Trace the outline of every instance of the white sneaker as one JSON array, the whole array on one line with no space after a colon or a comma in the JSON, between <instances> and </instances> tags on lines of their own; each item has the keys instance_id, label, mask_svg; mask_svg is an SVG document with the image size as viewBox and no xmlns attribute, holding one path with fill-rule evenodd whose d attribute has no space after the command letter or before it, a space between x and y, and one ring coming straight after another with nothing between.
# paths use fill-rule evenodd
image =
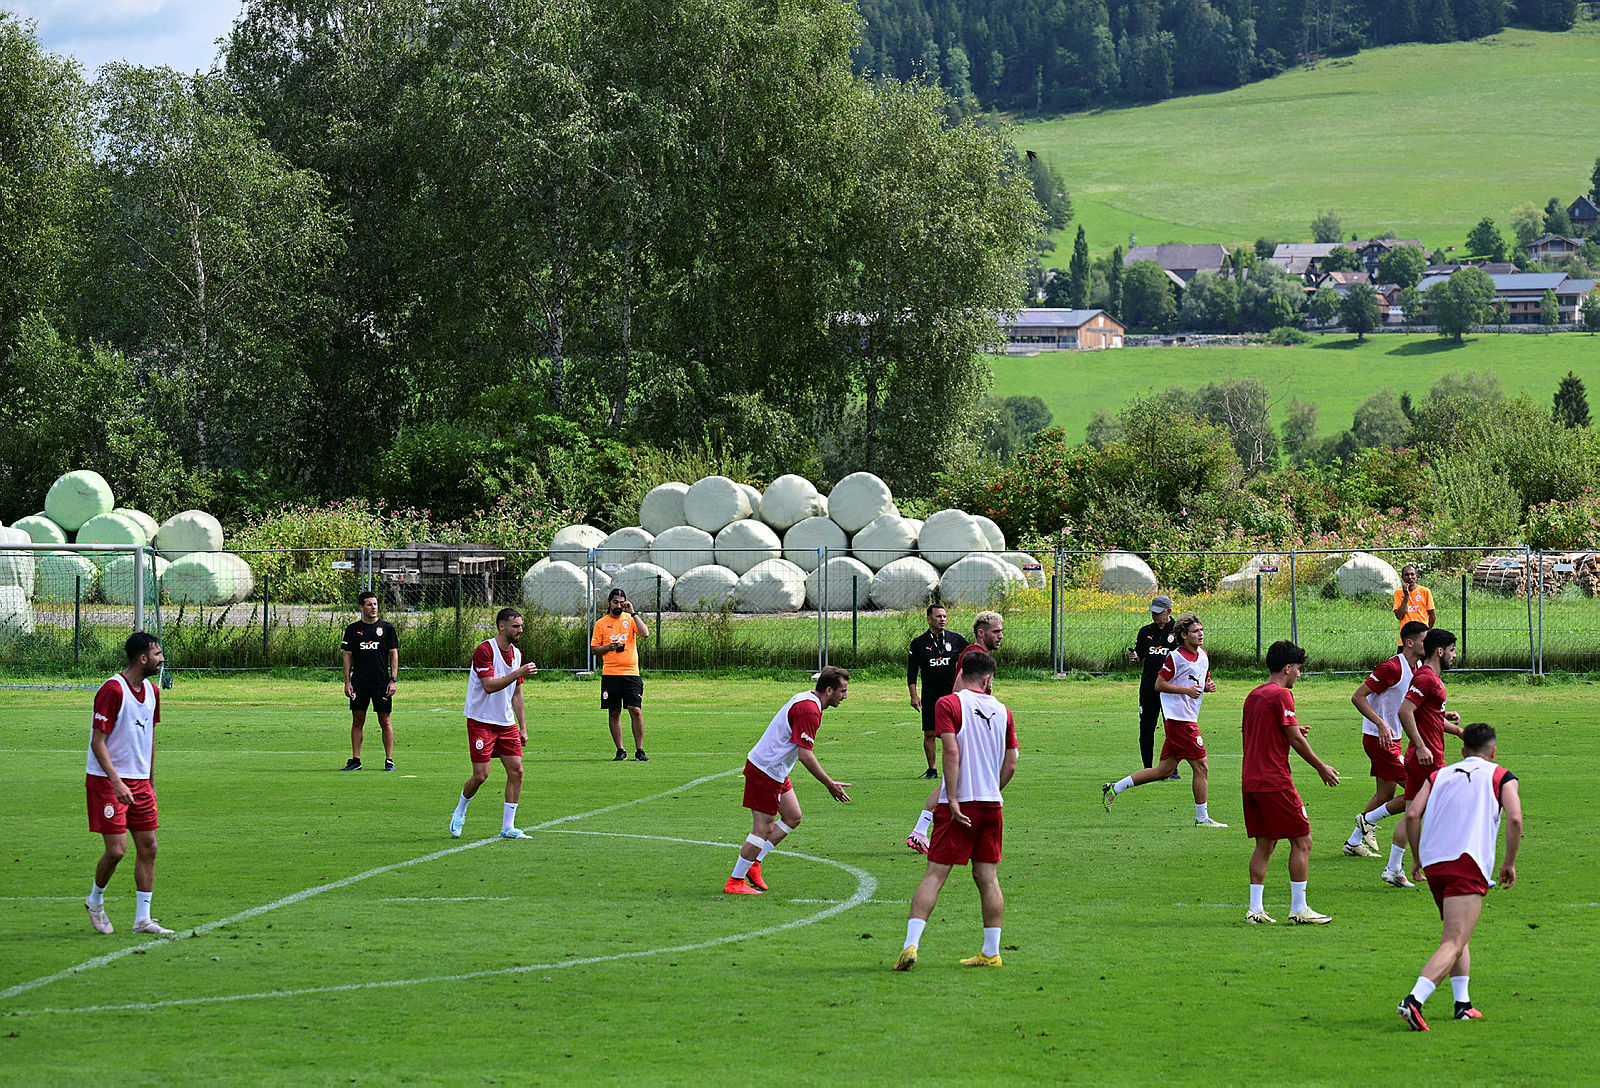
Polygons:
<instances>
[{"instance_id":1,"label":"white sneaker","mask_svg":"<svg viewBox=\"0 0 1600 1088\"><path fill-rule=\"evenodd\" d=\"M1379 856L1376 850L1369 848L1364 840L1355 844L1347 842L1343 844L1343 852L1345 856L1365 858Z\"/></svg>"},{"instance_id":2,"label":"white sneaker","mask_svg":"<svg viewBox=\"0 0 1600 1088\"><path fill-rule=\"evenodd\" d=\"M1271 918L1264 910L1247 912L1246 918L1246 922L1252 924L1275 924L1275 919Z\"/></svg>"},{"instance_id":3,"label":"white sneaker","mask_svg":"<svg viewBox=\"0 0 1600 1088\"><path fill-rule=\"evenodd\" d=\"M1215 820L1208 817L1204 819L1197 819L1194 825L1198 827L1215 828L1228 828L1227 824Z\"/></svg>"},{"instance_id":4,"label":"white sneaker","mask_svg":"<svg viewBox=\"0 0 1600 1088\"><path fill-rule=\"evenodd\" d=\"M133 932L143 934L157 936L174 936L175 930L162 927L154 918L148 918L134 923Z\"/></svg>"},{"instance_id":5,"label":"white sneaker","mask_svg":"<svg viewBox=\"0 0 1600 1088\"><path fill-rule=\"evenodd\" d=\"M1307 906L1300 911L1291 913L1289 917L1292 923L1307 925L1321 925L1332 922L1332 917L1317 912Z\"/></svg>"},{"instance_id":6,"label":"white sneaker","mask_svg":"<svg viewBox=\"0 0 1600 1088\"><path fill-rule=\"evenodd\" d=\"M923 832L913 831L906 840L906 845L918 853L926 855L931 847L928 835Z\"/></svg>"},{"instance_id":7,"label":"white sneaker","mask_svg":"<svg viewBox=\"0 0 1600 1088\"><path fill-rule=\"evenodd\" d=\"M513 828L505 829L500 832L500 837L504 839L522 839L531 837L522 830L514 827Z\"/></svg>"},{"instance_id":8,"label":"white sneaker","mask_svg":"<svg viewBox=\"0 0 1600 1088\"><path fill-rule=\"evenodd\" d=\"M1364 856L1377 856L1377 845L1375 835L1376 825L1367 820L1364 813L1358 813L1356 817L1355 826L1361 834L1361 843L1373 854Z\"/></svg>"},{"instance_id":9,"label":"white sneaker","mask_svg":"<svg viewBox=\"0 0 1600 1088\"><path fill-rule=\"evenodd\" d=\"M460 838L464 825L465 813L453 813L449 825L449 832L452 838Z\"/></svg>"},{"instance_id":10,"label":"white sneaker","mask_svg":"<svg viewBox=\"0 0 1600 1088\"><path fill-rule=\"evenodd\" d=\"M1394 887L1408 889L1415 889L1416 885L1409 879L1403 871L1385 868L1381 874L1382 881Z\"/></svg>"},{"instance_id":11,"label":"white sneaker","mask_svg":"<svg viewBox=\"0 0 1600 1088\"><path fill-rule=\"evenodd\" d=\"M93 905L86 900L84 904L94 930L102 934L114 934L114 928L108 918L103 905Z\"/></svg>"}]
</instances>

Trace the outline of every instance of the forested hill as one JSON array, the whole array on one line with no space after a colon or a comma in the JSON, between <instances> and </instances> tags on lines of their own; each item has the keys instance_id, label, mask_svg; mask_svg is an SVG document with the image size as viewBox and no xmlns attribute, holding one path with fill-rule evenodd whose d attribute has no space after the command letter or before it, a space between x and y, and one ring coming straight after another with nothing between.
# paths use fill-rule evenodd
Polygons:
<instances>
[{"instance_id":1,"label":"forested hill","mask_svg":"<svg viewBox=\"0 0 1600 1088\"><path fill-rule=\"evenodd\" d=\"M1438 42L1482 37L1513 20L1542 29L1567 30L1577 17L1577 0L858 0L865 23L856 59L858 71L937 83L952 94L958 112L987 108L1027 112L1053 112L1113 101L1152 101L1200 87L1232 87L1271 76L1312 56L1350 53L1365 47L1412 41Z\"/></svg>"}]
</instances>

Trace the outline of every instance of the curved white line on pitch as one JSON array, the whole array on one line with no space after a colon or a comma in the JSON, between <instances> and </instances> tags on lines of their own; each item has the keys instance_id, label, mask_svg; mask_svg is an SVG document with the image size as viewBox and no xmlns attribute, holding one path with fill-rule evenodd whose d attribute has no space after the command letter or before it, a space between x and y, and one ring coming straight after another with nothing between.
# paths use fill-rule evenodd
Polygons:
<instances>
[{"instance_id":1,"label":"curved white line on pitch","mask_svg":"<svg viewBox=\"0 0 1600 1088\"><path fill-rule=\"evenodd\" d=\"M582 966L675 953L685 953L773 935L826 920L869 901L877 889L877 879L863 869L831 859L791 851L773 850L776 854L833 866L854 875L858 885L850 897L802 918L744 933L722 936L688 944L463 973L408 979L386 980L241 994L171 999L160 1001L62 1008L17 1009L9 1012L13 1016L124 1011L144 1011L181 1006L203 1005L275 998L294 997L465 981ZM626 838L737 850L738 844L628 833L598 832L564 829L550 833Z\"/></svg>"},{"instance_id":2,"label":"curved white line on pitch","mask_svg":"<svg viewBox=\"0 0 1600 1088\"><path fill-rule=\"evenodd\" d=\"M498 835L438 851L419 857L374 868L347 878L305 889L279 899L179 933L170 938L163 938L125 947L104 955L92 958L53 974L14 985L0 992L0 1002L86 971L107 965L127 956L207 933L225 926L250 919L279 908L297 903L325 892L349 886L369 878L477 848L500 840ZM525 830L536 831L671 796L702 784L741 772L737 770L728 770L696 779L677 787L644 797L622 802L581 813L555 818Z\"/></svg>"}]
</instances>

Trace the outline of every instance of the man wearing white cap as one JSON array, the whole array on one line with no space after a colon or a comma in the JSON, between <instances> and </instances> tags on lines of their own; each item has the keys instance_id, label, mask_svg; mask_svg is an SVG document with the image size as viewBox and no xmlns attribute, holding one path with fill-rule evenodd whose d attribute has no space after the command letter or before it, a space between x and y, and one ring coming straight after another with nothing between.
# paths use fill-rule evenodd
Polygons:
<instances>
[{"instance_id":1,"label":"man wearing white cap","mask_svg":"<svg viewBox=\"0 0 1600 1088\"><path fill-rule=\"evenodd\" d=\"M1172 614L1172 601L1165 594L1153 598L1150 607L1152 622L1138 630L1135 646L1129 650L1129 662L1142 665L1139 702L1140 748L1144 768L1153 766L1155 731L1161 708L1160 697L1156 689L1156 679L1169 654L1178 644ZM1176 779L1180 776L1175 769L1170 778Z\"/></svg>"}]
</instances>

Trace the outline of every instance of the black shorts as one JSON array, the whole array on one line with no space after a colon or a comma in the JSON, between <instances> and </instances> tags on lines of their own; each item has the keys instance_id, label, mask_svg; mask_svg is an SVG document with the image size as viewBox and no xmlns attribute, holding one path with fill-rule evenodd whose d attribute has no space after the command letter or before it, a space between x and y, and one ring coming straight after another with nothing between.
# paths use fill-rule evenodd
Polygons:
<instances>
[{"instance_id":1,"label":"black shorts","mask_svg":"<svg viewBox=\"0 0 1600 1088\"><path fill-rule=\"evenodd\" d=\"M639 675L601 675L601 707L605 709L642 708L643 681Z\"/></svg>"},{"instance_id":2,"label":"black shorts","mask_svg":"<svg viewBox=\"0 0 1600 1088\"><path fill-rule=\"evenodd\" d=\"M356 695L350 699L350 709L354 712L364 712L370 706L378 714L389 714L392 710L392 698L384 695L387 684L371 687L360 685L352 685Z\"/></svg>"},{"instance_id":3,"label":"black shorts","mask_svg":"<svg viewBox=\"0 0 1600 1088\"><path fill-rule=\"evenodd\" d=\"M937 699L924 699L921 710L922 720L922 729L925 734L932 734L935 730L935 705Z\"/></svg>"}]
</instances>

